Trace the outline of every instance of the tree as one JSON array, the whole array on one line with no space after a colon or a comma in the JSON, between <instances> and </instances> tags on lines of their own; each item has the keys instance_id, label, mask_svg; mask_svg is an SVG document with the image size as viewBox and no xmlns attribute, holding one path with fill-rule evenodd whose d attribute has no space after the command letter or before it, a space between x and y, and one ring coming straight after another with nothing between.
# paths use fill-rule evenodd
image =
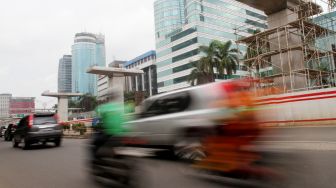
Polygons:
<instances>
[{"instance_id":1,"label":"tree","mask_svg":"<svg viewBox=\"0 0 336 188\"><path fill-rule=\"evenodd\" d=\"M213 82L215 78L215 74L214 69L216 66L218 62L218 59L216 55L218 54L219 48L219 47L221 43L220 41L214 40L208 45L210 46L200 46L199 50L205 55L200 59L198 68L202 70L204 72L210 75L212 78L211 82Z\"/></svg>"},{"instance_id":2,"label":"tree","mask_svg":"<svg viewBox=\"0 0 336 188\"><path fill-rule=\"evenodd\" d=\"M231 75L237 71L237 65L239 61L238 54L238 50L231 48L232 44L232 41L222 42L217 40L213 40L208 46L201 46L199 49L204 55L197 64L194 65L195 69L190 73L188 80L193 86L195 83L200 84L214 82L217 74L220 76L227 75ZM216 74L215 69L217 72Z\"/></svg>"},{"instance_id":3,"label":"tree","mask_svg":"<svg viewBox=\"0 0 336 188\"><path fill-rule=\"evenodd\" d=\"M82 96L79 99L78 107L84 109L84 111L91 111L95 109L97 107L98 103L95 96L94 96L87 94Z\"/></svg>"},{"instance_id":4,"label":"tree","mask_svg":"<svg viewBox=\"0 0 336 188\"><path fill-rule=\"evenodd\" d=\"M68 103L68 107L71 108L78 108L78 105L76 101L74 100L69 100Z\"/></svg>"},{"instance_id":5,"label":"tree","mask_svg":"<svg viewBox=\"0 0 336 188\"><path fill-rule=\"evenodd\" d=\"M200 63L194 63L194 67L195 67L190 74L187 79L188 82L191 83L192 86L197 85L205 84L208 83L213 82L213 78L212 75L211 75L202 68Z\"/></svg>"},{"instance_id":6,"label":"tree","mask_svg":"<svg viewBox=\"0 0 336 188\"><path fill-rule=\"evenodd\" d=\"M222 76L225 74L225 70L226 71L226 75L231 75L234 73L236 73L239 61L238 55L239 53L238 49L232 48L231 49L232 43L231 41L227 41L226 43L222 43L222 42L218 44L218 50L216 55L217 59L215 68L216 66L219 75Z\"/></svg>"},{"instance_id":7,"label":"tree","mask_svg":"<svg viewBox=\"0 0 336 188\"><path fill-rule=\"evenodd\" d=\"M129 102L133 101L134 103L135 99L135 92L131 91L129 92L124 92L124 102Z\"/></svg>"}]
</instances>

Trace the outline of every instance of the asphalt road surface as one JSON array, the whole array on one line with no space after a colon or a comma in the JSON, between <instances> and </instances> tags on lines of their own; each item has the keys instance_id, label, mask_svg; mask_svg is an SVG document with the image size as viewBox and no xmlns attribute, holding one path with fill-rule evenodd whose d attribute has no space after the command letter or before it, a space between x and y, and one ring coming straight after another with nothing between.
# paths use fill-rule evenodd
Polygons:
<instances>
[{"instance_id":1,"label":"asphalt road surface","mask_svg":"<svg viewBox=\"0 0 336 188\"><path fill-rule=\"evenodd\" d=\"M92 181L90 174L88 173L87 156L87 140L64 139L61 147L57 148L52 146L35 146L29 150L23 150L20 148L12 148L11 142L4 142L2 138L0 141L0 188L94 188L100 186ZM302 128L280 129L273 133L271 137L265 138L268 148L281 153L289 153L293 156L285 159L280 155L273 159L276 161L286 161L291 166L286 166L285 171L291 177L285 181L285 187L291 187L296 188L301 187L308 188L321 187L325 188L336 187L336 128L321 127L319 128ZM137 159L139 166L140 177L143 187L154 188L160 187L165 188L179 187L192 188L205 187L209 188L216 187L237 187L236 183L226 179L211 176L211 177L195 172L185 164L167 160L155 159Z\"/></svg>"}]
</instances>

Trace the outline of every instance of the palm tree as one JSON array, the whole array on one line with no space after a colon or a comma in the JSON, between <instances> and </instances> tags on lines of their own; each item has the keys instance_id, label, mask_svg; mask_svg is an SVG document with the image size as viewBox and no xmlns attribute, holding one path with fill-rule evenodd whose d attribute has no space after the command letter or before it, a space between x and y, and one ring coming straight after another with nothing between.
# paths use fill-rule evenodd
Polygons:
<instances>
[{"instance_id":1,"label":"palm tree","mask_svg":"<svg viewBox=\"0 0 336 188\"><path fill-rule=\"evenodd\" d=\"M238 53L239 53L238 49L232 48L231 49L232 42L230 41L225 42L227 43L219 43L218 50L216 57L218 58L216 62L216 66L218 74L221 76L223 76L226 72L226 75L231 75L234 73L236 73L239 61Z\"/></svg>"},{"instance_id":2,"label":"palm tree","mask_svg":"<svg viewBox=\"0 0 336 188\"><path fill-rule=\"evenodd\" d=\"M195 64L194 62L194 67L195 67L191 72L188 77L187 80L192 86L204 84L208 83L213 82L213 76L207 72L203 68L201 63L200 62L196 62Z\"/></svg>"},{"instance_id":3,"label":"palm tree","mask_svg":"<svg viewBox=\"0 0 336 188\"><path fill-rule=\"evenodd\" d=\"M198 67L204 70L204 71L210 74L213 78L212 82L213 80L214 82L215 74L214 69L218 64L218 57L217 57L220 45L221 45L221 42L216 40L214 40L208 45L210 46L200 46L199 48L200 52L203 52L204 56L200 59L199 64L200 67Z\"/></svg>"},{"instance_id":4,"label":"palm tree","mask_svg":"<svg viewBox=\"0 0 336 188\"><path fill-rule=\"evenodd\" d=\"M232 42L230 41L224 43L217 40L213 40L209 46L202 46L198 49L205 54L204 55L197 64L194 64L195 69L190 73L188 80L193 86L196 80L196 84L202 84L211 82L215 82L216 74L215 70L217 70L217 73L221 76L225 75L223 74L231 75L236 72L237 68L237 63L239 62L238 53L238 49L231 49Z\"/></svg>"}]
</instances>

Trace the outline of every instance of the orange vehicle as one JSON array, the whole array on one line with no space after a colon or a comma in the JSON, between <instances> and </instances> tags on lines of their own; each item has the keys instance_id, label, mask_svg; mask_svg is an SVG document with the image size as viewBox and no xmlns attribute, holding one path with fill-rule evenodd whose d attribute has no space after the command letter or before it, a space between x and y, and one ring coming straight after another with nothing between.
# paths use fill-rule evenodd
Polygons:
<instances>
[{"instance_id":1,"label":"orange vehicle","mask_svg":"<svg viewBox=\"0 0 336 188\"><path fill-rule=\"evenodd\" d=\"M253 94L249 90L249 84L244 81L239 80L223 84L222 89L226 92L228 96L227 98L217 102L215 105L219 107L222 106L226 106L235 111L235 115L229 119L218 119L218 127L217 134L213 135L210 135L204 139L204 149L206 154L205 158L195 163L193 167L214 171L223 173L228 175L239 176L251 174L258 175L271 174L269 169L259 166L254 166L254 163L262 158L260 154L257 152L245 149L253 144L253 142L257 140L263 131L259 125L257 118Z\"/></svg>"}]
</instances>

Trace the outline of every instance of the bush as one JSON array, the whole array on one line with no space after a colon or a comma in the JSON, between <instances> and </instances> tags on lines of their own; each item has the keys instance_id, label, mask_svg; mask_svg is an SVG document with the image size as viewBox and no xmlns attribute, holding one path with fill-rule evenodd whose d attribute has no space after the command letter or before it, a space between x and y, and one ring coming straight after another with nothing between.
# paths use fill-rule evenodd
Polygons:
<instances>
[{"instance_id":1,"label":"bush","mask_svg":"<svg viewBox=\"0 0 336 188\"><path fill-rule=\"evenodd\" d=\"M63 122L59 124L62 126L63 130L69 130L70 128L70 124L68 123Z\"/></svg>"},{"instance_id":2,"label":"bush","mask_svg":"<svg viewBox=\"0 0 336 188\"><path fill-rule=\"evenodd\" d=\"M75 125L74 123L72 127L74 131L79 132L80 132L80 135L84 135L84 134L86 131L86 127L84 123L76 123Z\"/></svg>"}]
</instances>

